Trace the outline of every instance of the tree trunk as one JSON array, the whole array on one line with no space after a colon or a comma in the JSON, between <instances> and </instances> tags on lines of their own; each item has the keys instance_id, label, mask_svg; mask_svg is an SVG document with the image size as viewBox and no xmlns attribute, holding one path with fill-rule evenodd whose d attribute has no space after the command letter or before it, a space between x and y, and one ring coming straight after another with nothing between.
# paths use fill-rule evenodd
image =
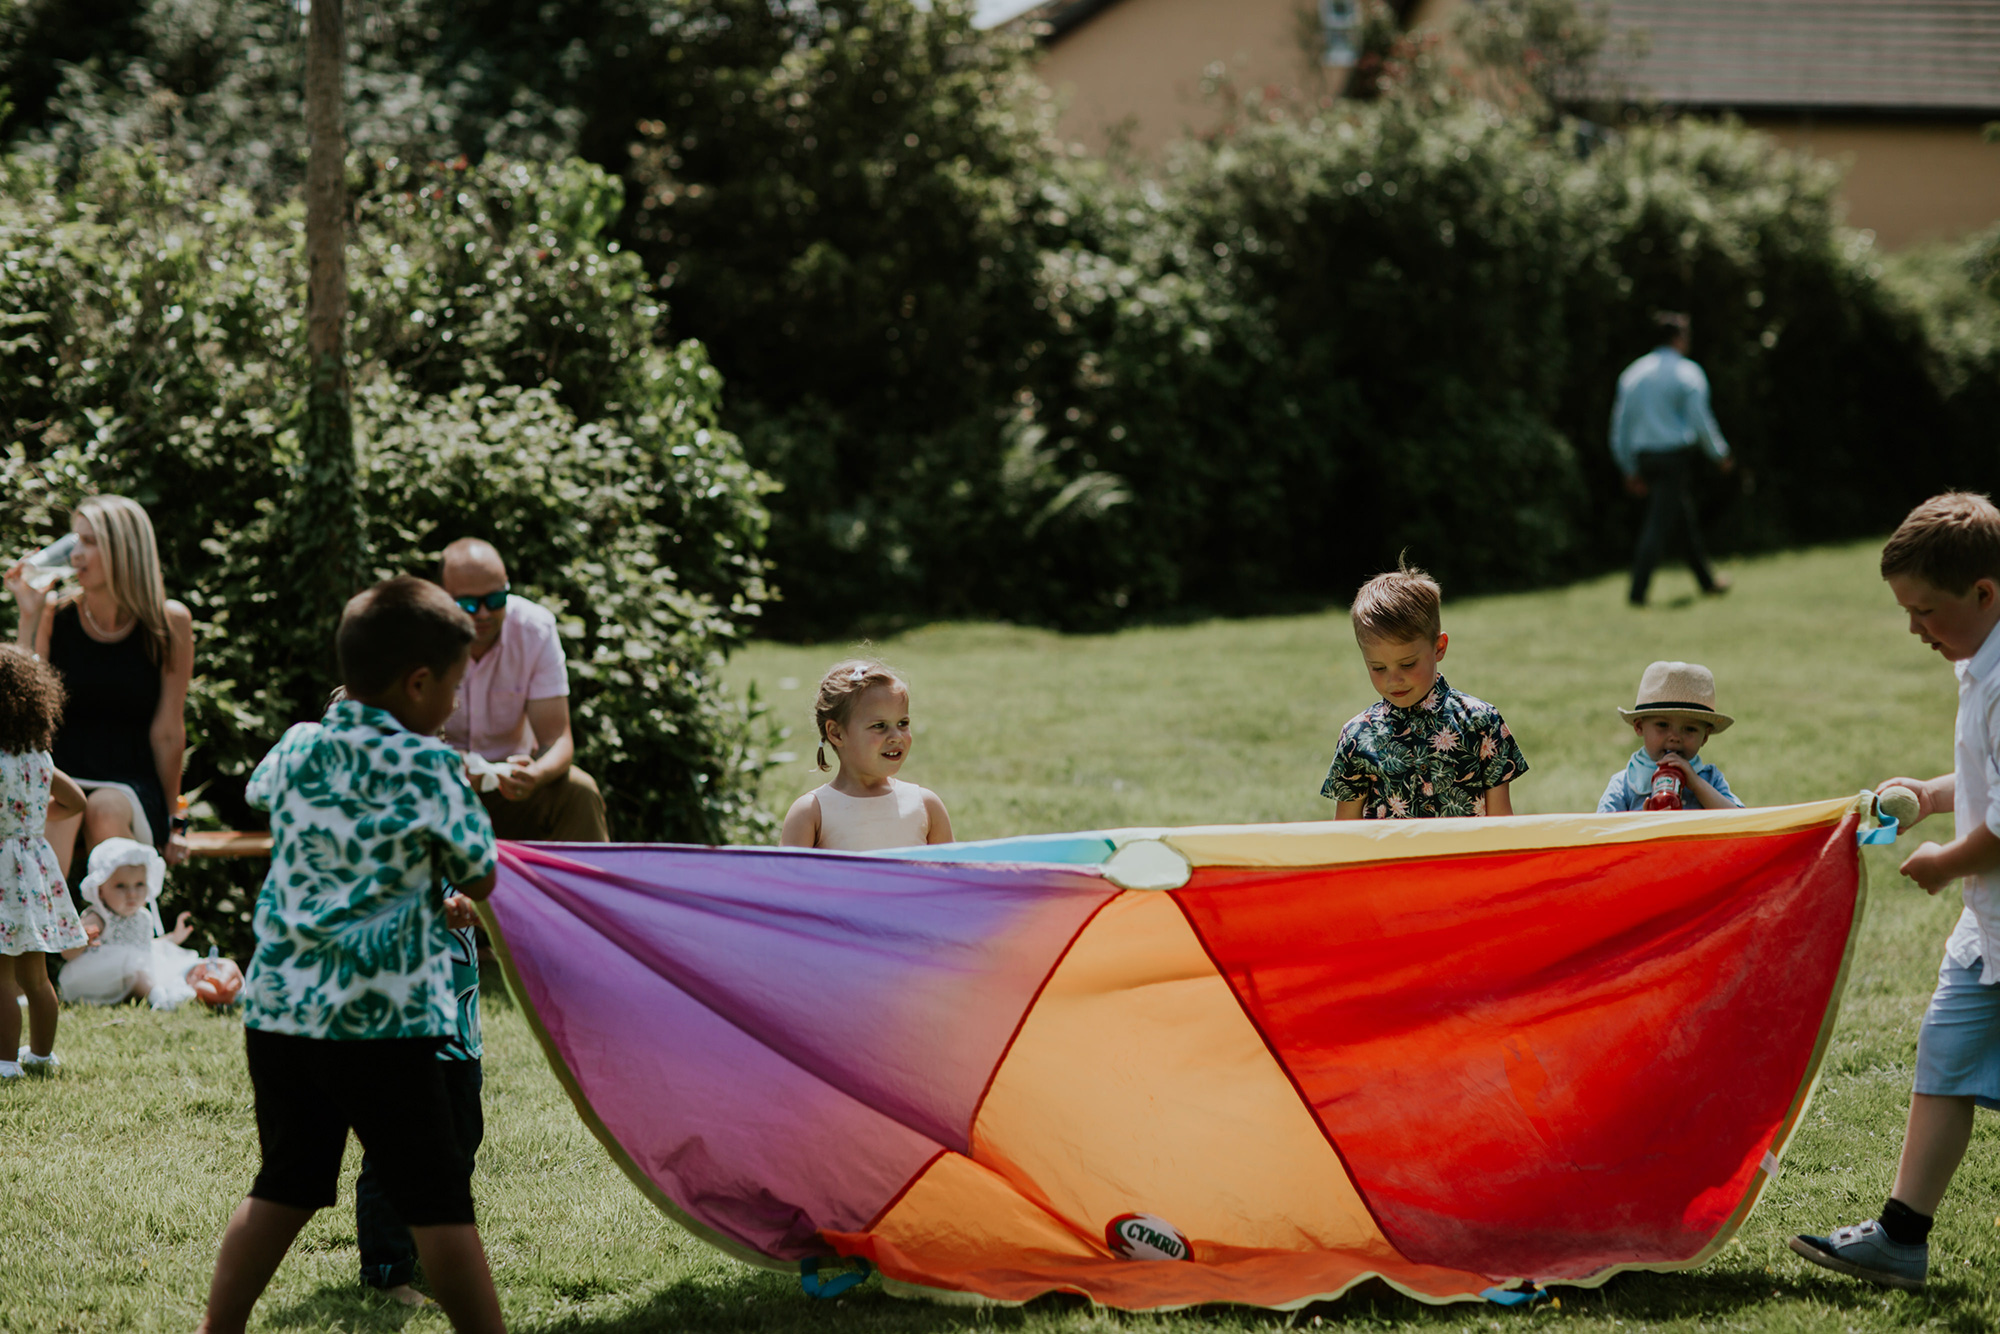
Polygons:
<instances>
[{"instance_id":1,"label":"tree trunk","mask_svg":"<svg viewBox=\"0 0 2000 1334\"><path fill-rule=\"evenodd\" d=\"M311 0L309 48L306 75L306 115L310 153L306 182L306 242L309 271L307 348L316 368L328 363L330 374L326 387L345 401L348 386L344 358L344 324L347 302L345 258L345 142L342 111L343 94L344 32L342 0Z\"/></svg>"},{"instance_id":2,"label":"tree trunk","mask_svg":"<svg viewBox=\"0 0 2000 1334\"><path fill-rule=\"evenodd\" d=\"M302 648L295 666L304 672L294 692L299 711L317 717L333 658L333 635L343 603L361 586L365 565L344 338L347 297L345 242L347 215L343 113L344 27L343 0L310 0L310 27L306 77L306 114L310 151L306 180L307 334L309 381L301 434L301 460L291 499L293 584L300 600Z\"/></svg>"}]
</instances>

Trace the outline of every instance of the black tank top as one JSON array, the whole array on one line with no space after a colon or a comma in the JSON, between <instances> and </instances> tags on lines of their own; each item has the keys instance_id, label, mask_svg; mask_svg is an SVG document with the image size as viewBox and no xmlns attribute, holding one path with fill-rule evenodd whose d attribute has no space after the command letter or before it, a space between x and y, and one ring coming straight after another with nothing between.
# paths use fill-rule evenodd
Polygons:
<instances>
[{"instance_id":1,"label":"black tank top","mask_svg":"<svg viewBox=\"0 0 2000 1334\"><path fill-rule=\"evenodd\" d=\"M121 641L106 644L88 635L81 622L78 602L72 601L54 611L47 660L62 678L68 695L62 723L51 750L55 765L73 778L123 782L139 794L157 846L164 846L168 831L164 796L149 737L162 690L162 669L148 658L144 627L136 625Z\"/></svg>"}]
</instances>

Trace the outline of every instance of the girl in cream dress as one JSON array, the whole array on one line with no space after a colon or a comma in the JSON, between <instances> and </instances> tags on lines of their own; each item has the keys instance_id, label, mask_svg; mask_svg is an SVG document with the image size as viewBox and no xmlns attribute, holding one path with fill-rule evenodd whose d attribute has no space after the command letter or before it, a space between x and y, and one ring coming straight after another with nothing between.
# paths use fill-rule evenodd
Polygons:
<instances>
[{"instance_id":1,"label":"girl in cream dress","mask_svg":"<svg viewBox=\"0 0 2000 1334\"><path fill-rule=\"evenodd\" d=\"M908 685L894 671L877 661L856 659L836 664L820 682L814 707L820 739L818 769L827 771L826 747L833 746L839 765L832 781L800 797L791 807L783 824L782 843L789 846L864 852L890 848L945 843L953 839L948 812L934 792L896 777L912 746Z\"/></svg>"}]
</instances>

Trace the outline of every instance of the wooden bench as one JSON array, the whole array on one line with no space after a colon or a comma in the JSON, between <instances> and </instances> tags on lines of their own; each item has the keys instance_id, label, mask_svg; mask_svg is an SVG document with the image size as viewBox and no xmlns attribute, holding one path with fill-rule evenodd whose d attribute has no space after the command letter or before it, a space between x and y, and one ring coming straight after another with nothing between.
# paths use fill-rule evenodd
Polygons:
<instances>
[{"instance_id":1,"label":"wooden bench","mask_svg":"<svg viewBox=\"0 0 2000 1334\"><path fill-rule=\"evenodd\" d=\"M273 840L268 832L225 830L190 831L186 836L191 857L269 857Z\"/></svg>"}]
</instances>

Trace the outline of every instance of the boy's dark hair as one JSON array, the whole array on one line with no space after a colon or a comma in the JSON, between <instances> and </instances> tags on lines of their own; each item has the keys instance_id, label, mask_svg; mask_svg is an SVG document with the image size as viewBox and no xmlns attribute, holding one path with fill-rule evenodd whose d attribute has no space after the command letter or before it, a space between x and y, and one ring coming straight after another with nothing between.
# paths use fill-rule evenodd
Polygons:
<instances>
[{"instance_id":1,"label":"boy's dark hair","mask_svg":"<svg viewBox=\"0 0 2000 1334\"><path fill-rule=\"evenodd\" d=\"M1663 341L1670 341L1678 337L1689 334L1691 329L1691 321L1689 316L1682 312L1661 310L1654 312L1651 318L1658 337Z\"/></svg>"},{"instance_id":2,"label":"boy's dark hair","mask_svg":"<svg viewBox=\"0 0 2000 1334\"><path fill-rule=\"evenodd\" d=\"M50 749L62 716L66 695L61 679L46 663L8 645L0 648L0 751L16 754Z\"/></svg>"},{"instance_id":3,"label":"boy's dark hair","mask_svg":"<svg viewBox=\"0 0 2000 1334\"><path fill-rule=\"evenodd\" d=\"M1948 492L1933 497L1914 508L1898 527L1883 549L1879 569L1883 578L1913 574L1938 589L1960 597L1983 577L2000 581L2000 512L1985 495L1966 492Z\"/></svg>"},{"instance_id":4,"label":"boy's dark hair","mask_svg":"<svg viewBox=\"0 0 2000 1334\"><path fill-rule=\"evenodd\" d=\"M352 597L344 608L337 634L337 651L344 687L350 696L375 696L421 666L441 675L452 667L474 638L473 622L438 585L416 577L400 576L377 584Z\"/></svg>"},{"instance_id":5,"label":"boy's dark hair","mask_svg":"<svg viewBox=\"0 0 2000 1334\"><path fill-rule=\"evenodd\" d=\"M1441 588L1434 579L1425 572L1399 559L1398 569L1371 578L1358 592L1349 610L1357 643L1377 642L1399 644L1420 640L1431 643L1441 631Z\"/></svg>"}]
</instances>

